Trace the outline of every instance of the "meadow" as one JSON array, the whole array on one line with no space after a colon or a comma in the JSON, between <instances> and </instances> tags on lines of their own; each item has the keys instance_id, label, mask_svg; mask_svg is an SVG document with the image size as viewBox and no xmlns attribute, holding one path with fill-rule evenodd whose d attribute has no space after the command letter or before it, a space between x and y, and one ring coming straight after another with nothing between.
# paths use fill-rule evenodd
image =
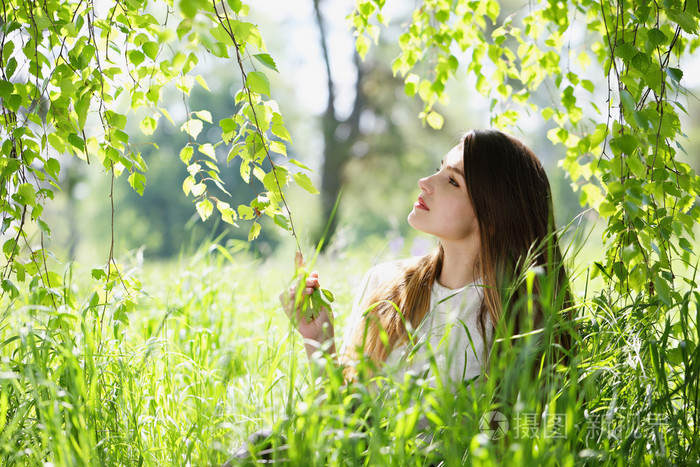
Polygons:
<instances>
[{"instance_id":1,"label":"meadow","mask_svg":"<svg viewBox=\"0 0 700 467\"><path fill-rule=\"evenodd\" d=\"M516 463L555 465L606 464L629 460L673 465L697 458L697 339L697 292L688 292L686 308L678 309L689 339L676 343L651 320L634 319L640 309L614 310L592 301L583 307L593 313L581 322L581 338L575 363L534 385L520 369L527 364L527 351L504 356L501 363L503 397L498 402L489 383L482 390L429 387L420 379L397 381L379 376L371 383L345 388L337 372L324 383L309 370L301 343L279 307L278 293L286 287L281 260L256 260L221 245L212 245L174 263L140 267L135 260L125 270L128 277L141 277L140 297L125 326L86 286L70 281L81 274L68 268L60 295L62 302L55 310L32 302L31 295L4 306L1 329L0 451L4 465L221 465L249 434L265 427L286 435L289 447L280 455L296 465L427 465L443 461L445 465ZM339 304L350 303L356 284L373 259L359 255L321 256L317 264ZM504 415L508 423L504 437L484 424L483 416L493 411ZM439 446L418 432L424 417L440 439ZM339 329L346 315L336 310Z\"/></svg>"},{"instance_id":2,"label":"meadow","mask_svg":"<svg viewBox=\"0 0 700 467\"><path fill-rule=\"evenodd\" d=\"M570 364L531 377L534 354L528 343L503 348L488 380L481 385L431 386L420 376L399 380L379 371L372 378L362 365L358 382L346 386L339 371L321 361L309 369L301 342L281 309L278 296L294 273L292 262L283 256L257 260L244 251L245 244L211 244L168 264L142 264L136 256L125 259L122 271L137 304L127 315L101 298L94 285L74 279L90 274L78 265L66 266L61 287L55 290L54 307L46 306L45 297L25 295L3 303L0 324L0 462L4 465L222 465L252 432L269 427L275 434L273 448L284 446L276 456L290 465L619 465L626 463L681 465L698 462L699 445L697 404L700 365L697 325L700 293L689 288L674 309L621 307L602 292L587 290L586 271L578 267L579 334ZM376 259L371 248L321 254L314 266L335 295L336 329L342 329L348 306L364 272Z\"/></svg>"}]
</instances>

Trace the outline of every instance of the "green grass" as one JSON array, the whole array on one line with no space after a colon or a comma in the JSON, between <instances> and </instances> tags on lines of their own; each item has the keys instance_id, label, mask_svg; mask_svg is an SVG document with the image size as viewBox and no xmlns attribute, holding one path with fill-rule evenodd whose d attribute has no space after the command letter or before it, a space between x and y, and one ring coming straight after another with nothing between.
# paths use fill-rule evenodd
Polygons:
<instances>
[{"instance_id":1,"label":"green grass","mask_svg":"<svg viewBox=\"0 0 700 467\"><path fill-rule=\"evenodd\" d=\"M24 294L15 302L2 301L0 328L0 461L1 465L219 465L253 432L266 427L286 436L289 448L280 455L295 465L458 465L564 465L685 464L698 461L700 449L697 406L700 365L697 325L700 294L690 291L673 308L617 304L601 294L581 305L580 336L571 367L533 380L528 374L534 358L526 344L502 352L494 368L493 378L479 387L429 388L421 378L397 381L390 376L348 388L330 367L328 383L313 379L302 346L279 306L278 298L293 267L274 259L263 262L209 248L176 263L131 270L144 283L127 327L114 320L115 308L98 301L91 284L74 283L70 277L85 277L89 271L74 270L48 307L46 297ZM326 287L335 292L337 332L340 336L356 284L372 260L359 254L339 258L321 256L316 264ZM509 429L500 440L485 428L481 415L497 410L509 421ZM420 430L425 424L440 442L431 443Z\"/></svg>"}]
</instances>

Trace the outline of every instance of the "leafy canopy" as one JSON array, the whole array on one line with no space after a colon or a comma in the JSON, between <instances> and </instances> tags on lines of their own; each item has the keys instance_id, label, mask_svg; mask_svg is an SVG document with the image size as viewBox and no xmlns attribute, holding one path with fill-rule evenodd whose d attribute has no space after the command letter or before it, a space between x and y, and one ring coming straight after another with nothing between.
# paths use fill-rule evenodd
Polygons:
<instances>
[{"instance_id":1,"label":"leafy canopy","mask_svg":"<svg viewBox=\"0 0 700 467\"><path fill-rule=\"evenodd\" d=\"M574 188L580 192L580 201L607 219L605 261L596 263L593 275L602 273L608 286L626 295L644 291L668 307L681 297L675 290L674 257L687 265L692 257L693 226L700 220L700 211L695 201L700 191L700 179L689 165L679 160L684 135L678 114L687 113L681 99L688 94L682 83L684 61L698 48L698 2L675 0L659 2L633 1L543 1L518 11L504 11L498 0L463 1L427 0L416 5L410 23L399 37L400 52L393 62L393 71L404 78L406 95L419 97L425 106L420 118L438 130L444 122L435 105L447 101L446 83L462 70L476 78L476 90L490 99L492 126L508 129L539 114L552 125L547 138L566 148L566 158L562 161ZM359 0L351 19L357 35L356 48L364 56L388 23L382 13L385 0ZM688 286L696 287L694 280L684 278Z\"/></svg>"},{"instance_id":2,"label":"leafy canopy","mask_svg":"<svg viewBox=\"0 0 700 467\"><path fill-rule=\"evenodd\" d=\"M164 118L190 137L178 155L189 173L182 186L184 192L193 197L197 212L204 221L217 211L223 221L235 225L241 220L251 220L249 240L256 238L261 231L260 216L270 216L278 226L296 235L282 189L293 180L309 192L316 192L302 163L286 157L291 137L272 93L266 73L277 72L275 61L267 52L258 28L244 19L250 8L237 0L227 2L130 0L125 2L44 1L12 0L3 4L0 33L0 98L2 103L0 212L3 218L0 233L8 238L3 245L2 293L17 298L17 283L30 283L30 288L40 290L49 306L61 283L60 276L50 272L46 259L48 252L32 245L27 236L38 227L41 240L50 235L50 226L41 219L45 205L61 187L61 169L77 160L102 164L113 185L115 177L126 176L132 188L142 194L147 181L147 166L133 137L126 131L128 118L139 112L141 133L151 136ZM193 73L203 53L230 60L239 74L242 86L231 103L231 115L216 123L207 109L189 109L188 98L195 85L209 90L204 77ZM257 193L251 200L232 200L219 175L224 152L228 151L227 162L240 158L240 178ZM182 96L187 110L184 122L175 122L169 113L170 104L164 101L165 91L174 87ZM114 287L113 270L118 267L111 254L104 271L93 276L105 279L107 293ZM206 141L204 130L216 124L221 131L219 141Z\"/></svg>"}]
</instances>

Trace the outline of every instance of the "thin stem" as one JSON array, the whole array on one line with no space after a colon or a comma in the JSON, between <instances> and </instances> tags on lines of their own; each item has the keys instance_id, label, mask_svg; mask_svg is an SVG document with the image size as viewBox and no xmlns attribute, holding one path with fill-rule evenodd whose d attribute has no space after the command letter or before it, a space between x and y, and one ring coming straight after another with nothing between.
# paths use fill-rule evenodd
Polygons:
<instances>
[{"instance_id":1,"label":"thin stem","mask_svg":"<svg viewBox=\"0 0 700 467\"><path fill-rule=\"evenodd\" d=\"M251 92L249 88L246 84L247 75L244 68L239 45L232 28L228 14L224 7L223 12L223 18L217 7L216 1L212 0L212 4L218 20L220 24L228 34L232 40L235 48L237 61L241 73L243 89L245 90L254 120L256 132L260 137L266 157L271 165L271 170L276 184L280 194L280 197L288 216L290 225L291 233L295 240L298 252L301 248L292 217L291 212L284 195L275 169L276 165L273 161L270 154L269 149L265 143L265 139L259 124L257 114L255 111Z\"/></svg>"}]
</instances>

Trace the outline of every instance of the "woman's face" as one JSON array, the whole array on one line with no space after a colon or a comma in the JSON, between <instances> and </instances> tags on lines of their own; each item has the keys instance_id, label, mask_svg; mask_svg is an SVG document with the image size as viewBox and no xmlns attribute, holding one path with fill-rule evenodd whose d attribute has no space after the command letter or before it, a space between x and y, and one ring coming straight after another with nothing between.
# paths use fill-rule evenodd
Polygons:
<instances>
[{"instance_id":1,"label":"woman's face","mask_svg":"<svg viewBox=\"0 0 700 467\"><path fill-rule=\"evenodd\" d=\"M464 174L463 163L462 144L458 144L442 159L440 169L430 176L420 179L418 183L421 192L408 217L409 224L417 230L437 236L442 241L459 241L469 239L479 235L479 226L467 189Z\"/></svg>"}]
</instances>

